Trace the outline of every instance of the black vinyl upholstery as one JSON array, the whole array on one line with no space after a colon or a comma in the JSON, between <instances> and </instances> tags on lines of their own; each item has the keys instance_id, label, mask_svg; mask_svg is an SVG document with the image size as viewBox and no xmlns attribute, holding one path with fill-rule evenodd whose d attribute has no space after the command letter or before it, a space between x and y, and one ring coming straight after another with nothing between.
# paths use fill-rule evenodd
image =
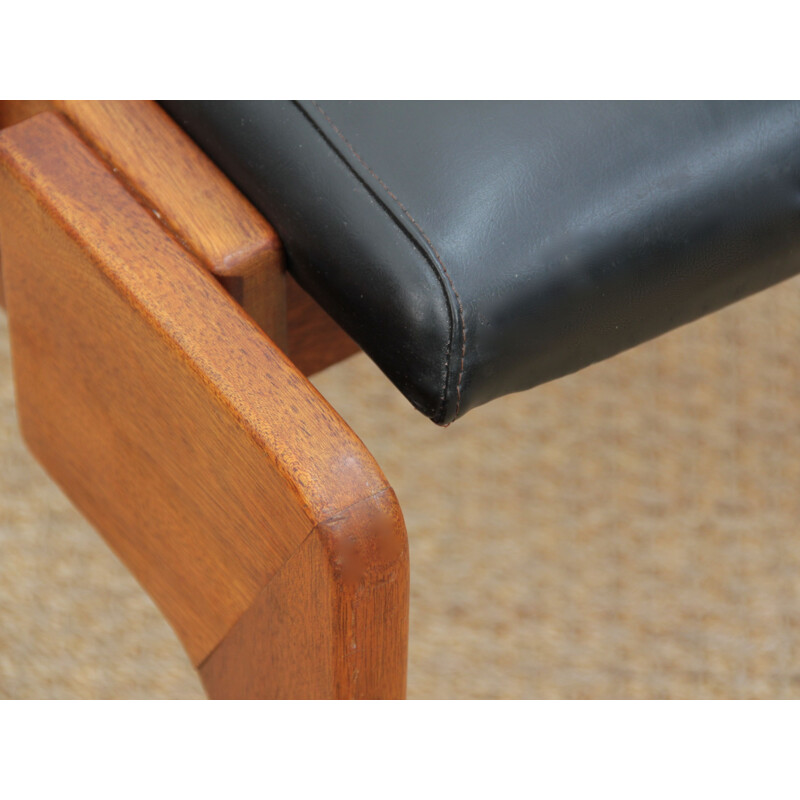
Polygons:
<instances>
[{"instance_id":1,"label":"black vinyl upholstery","mask_svg":"<svg viewBox=\"0 0 800 800\"><path fill-rule=\"evenodd\" d=\"M168 101L164 106L268 219L282 237L294 276L366 351L417 408L438 423L448 423L484 402L573 372L800 272L800 102L398 102Z\"/></svg>"}]
</instances>

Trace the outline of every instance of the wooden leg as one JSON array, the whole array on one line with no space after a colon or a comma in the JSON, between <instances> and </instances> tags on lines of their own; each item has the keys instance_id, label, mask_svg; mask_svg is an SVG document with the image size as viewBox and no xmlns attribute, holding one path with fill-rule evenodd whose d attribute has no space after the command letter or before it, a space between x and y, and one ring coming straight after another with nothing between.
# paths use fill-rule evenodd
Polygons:
<instances>
[{"instance_id":1,"label":"wooden leg","mask_svg":"<svg viewBox=\"0 0 800 800\"><path fill-rule=\"evenodd\" d=\"M213 697L397 698L404 695L408 604L408 551L402 516L391 488L365 447L327 403L199 263L127 189L63 119L48 112L0 132L0 243L20 425L31 450L137 577L172 624Z\"/></svg>"}]
</instances>

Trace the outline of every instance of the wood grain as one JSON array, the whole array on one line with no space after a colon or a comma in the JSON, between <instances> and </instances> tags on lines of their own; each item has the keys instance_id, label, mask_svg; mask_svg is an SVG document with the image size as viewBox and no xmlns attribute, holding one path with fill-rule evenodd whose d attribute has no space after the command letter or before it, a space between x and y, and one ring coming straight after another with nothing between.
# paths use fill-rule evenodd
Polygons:
<instances>
[{"instance_id":1,"label":"wood grain","mask_svg":"<svg viewBox=\"0 0 800 800\"><path fill-rule=\"evenodd\" d=\"M36 114L52 109L51 101L47 100L0 100L0 128L4 128L22 121Z\"/></svg>"},{"instance_id":2,"label":"wood grain","mask_svg":"<svg viewBox=\"0 0 800 800\"><path fill-rule=\"evenodd\" d=\"M19 123L33 115L50 109L50 101L44 100L0 100L0 129ZM0 306L5 307L4 286L2 271L2 242L0 242Z\"/></svg>"},{"instance_id":3,"label":"wood grain","mask_svg":"<svg viewBox=\"0 0 800 800\"><path fill-rule=\"evenodd\" d=\"M195 664L205 664L207 686L225 696L265 691L283 695L293 686L303 694L393 696L402 693L408 588L407 547L402 518L384 476L361 442L301 374L199 264L128 191L110 169L61 117L47 112L0 132L0 236L20 425L32 451L133 572L170 621ZM236 638L245 625L268 637L270 627L250 620L280 603L295 616L274 635L327 642L324 654L312 648L290 666L302 678L256 678L265 665L256 646ZM217 660L238 662L240 673L227 684ZM294 591L303 580L314 589L309 598ZM355 547L355 568L342 554ZM354 641L356 657L345 649Z\"/></svg>"},{"instance_id":4,"label":"wood grain","mask_svg":"<svg viewBox=\"0 0 800 800\"><path fill-rule=\"evenodd\" d=\"M210 160L161 108L153 101L94 101L53 100L49 101L0 101L0 127L15 124L45 110L59 111L69 120L84 139L98 152L128 189L219 281L256 322L282 349L286 349L286 298L282 247L274 230Z\"/></svg>"},{"instance_id":5,"label":"wood grain","mask_svg":"<svg viewBox=\"0 0 800 800\"><path fill-rule=\"evenodd\" d=\"M404 528L393 493L388 490L351 507L320 524L271 581L225 639L200 668L201 678L209 696L223 699L250 698L363 699L400 698L405 697L408 623L408 553L404 537L397 535ZM308 619L325 620L325 624L312 627L304 623ZM316 663L314 670L297 669L297 665Z\"/></svg>"},{"instance_id":6,"label":"wood grain","mask_svg":"<svg viewBox=\"0 0 800 800\"><path fill-rule=\"evenodd\" d=\"M97 150L131 191L212 273L304 374L311 375L359 351L359 347L340 327L288 274L284 285L284 257L276 232L158 105L150 101L0 101L0 128L15 124L47 109L63 113L92 147ZM0 301L2 305L2 280L0 275Z\"/></svg>"},{"instance_id":7,"label":"wood grain","mask_svg":"<svg viewBox=\"0 0 800 800\"><path fill-rule=\"evenodd\" d=\"M286 343L286 317L283 251L275 231L159 105L151 101L60 101L51 101L54 108L64 114L80 133L110 165L129 190L207 267L271 338L284 350Z\"/></svg>"}]
</instances>

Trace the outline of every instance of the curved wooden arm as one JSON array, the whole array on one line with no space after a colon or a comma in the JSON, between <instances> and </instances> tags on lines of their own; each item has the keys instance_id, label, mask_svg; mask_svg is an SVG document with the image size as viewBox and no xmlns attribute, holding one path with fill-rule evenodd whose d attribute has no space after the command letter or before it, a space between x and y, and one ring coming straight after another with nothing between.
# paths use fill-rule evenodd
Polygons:
<instances>
[{"instance_id":1,"label":"curved wooden arm","mask_svg":"<svg viewBox=\"0 0 800 800\"><path fill-rule=\"evenodd\" d=\"M63 119L47 112L0 133L0 240L20 423L31 450L134 573L174 627L213 697L398 697L404 694L408 603L408 555L404 525L394 495L374 460L350 429L299 372L199 264L133 196Z\"/></svg>"}]
</instances>

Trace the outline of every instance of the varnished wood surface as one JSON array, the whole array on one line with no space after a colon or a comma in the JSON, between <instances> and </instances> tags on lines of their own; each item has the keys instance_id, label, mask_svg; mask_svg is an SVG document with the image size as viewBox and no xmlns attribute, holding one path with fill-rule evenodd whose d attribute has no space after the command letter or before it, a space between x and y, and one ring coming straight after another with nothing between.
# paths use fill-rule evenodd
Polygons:
<instances>
[{"instance_id":1,"label":"varnished wood surface","mask_svg":"<svg viewBox=\"0 0 800 800\"><path fill-rule=\"evenodd\" d=\"M51 101L45 100L0 100L0 128L4 128L22 121L36 114L52 109Z\"/></svg>"},{"instance_id":2,"label":"varnished wood surface","mask_svg":"<svg viewBox=\"0 0 800 800\"><path fill-rule=\"evenodd\" d=\"M99 153L129 190L222 284L264 330L282 349L286 350L286 298L282 247L275 231L193 142L154 101L93 101L54 100L50 101L0 101L0 127L15 124L45 110L59 111L69 120L84 139Z\"/></svg>"},{"instance_id":3,"label":"varnished wood surface","mask_svg":"<svg viewBox=\"0 0 800 800\"><path fill-rule=\"evenodd\" d=\"M0 101L0 128L17 123L47 109L64 114L87 141L102 155L132 192L213 274L305 375L311 375L359 351L359 347L321 307L287 274L284 282L283 252L275 231L156 103L149 101L58 101ZM2 301L2 280L0 276L0 305Z\"/></svg>"},{"instance_id":4,"label":"varnished wood surface","mask_svg":"<svg viewBox=\"0 0 800 800\"><path fill-rule=\"evenodd\" d=\"M341 511L318 526L266 587L199 671L209 696L223 699L252 698L363 699L400 698L405 697L408 624L408 555L399 508L390 489ZM304 622L308 619L325 620L312 628ZM312 671L296 667L314 663Z\"/></svg>"},{"instance_id":5,"label":"varnished wood surface","mask_svg":"<svg viewBox=\"0 0 800 800\"><path fill-rule=\"evenodd\" d=\"M16 124L34 115L51 109L50 101L44 100L0 100L0 129ZM5 307L4 287L2 271L2 242L0 242L0 306Z\"/></svg>"},{"instance_id":6,"label":"varnished wood surface","mask_svg":"<svg viewBox=\"0 0 800 800\"><path fill-rule=\"evenodd\" d=\"M53 107L65 115L87 141L99 152L129 189L220 281L229 292L277 344L285 349L286 321L283 252L277 234L221 172L158 105L151 101L52 101Z\"/></svg>"},{"instance_id":7,"label":"varnished wood surface","mask_svg":"<svg viewBox=\"0 0 800 800\"><path fill-rule=\"evenodd\" d=\"M278 629L328 643L324 656L300 647L292 667L307 694L397 696L403 682L408 580L405 532L394 498L378 466L354 434L285 357L60 117L45 113L0 132L0 234L20 425L31 450L136 575L171 622L195 664L202 664L211 693L227 696L270 686L282 696L291 679L255 679L264 665L256 646L227 641L255 618L279 600L293 619ZM216 658L238 662L239 673L227 684ZM301 576L312 588L311 599L291 593ZM320 619L307 617L316 607L327 609ZM345 649L355 641L358 658Z\"/></svg>"}]
</instances>

